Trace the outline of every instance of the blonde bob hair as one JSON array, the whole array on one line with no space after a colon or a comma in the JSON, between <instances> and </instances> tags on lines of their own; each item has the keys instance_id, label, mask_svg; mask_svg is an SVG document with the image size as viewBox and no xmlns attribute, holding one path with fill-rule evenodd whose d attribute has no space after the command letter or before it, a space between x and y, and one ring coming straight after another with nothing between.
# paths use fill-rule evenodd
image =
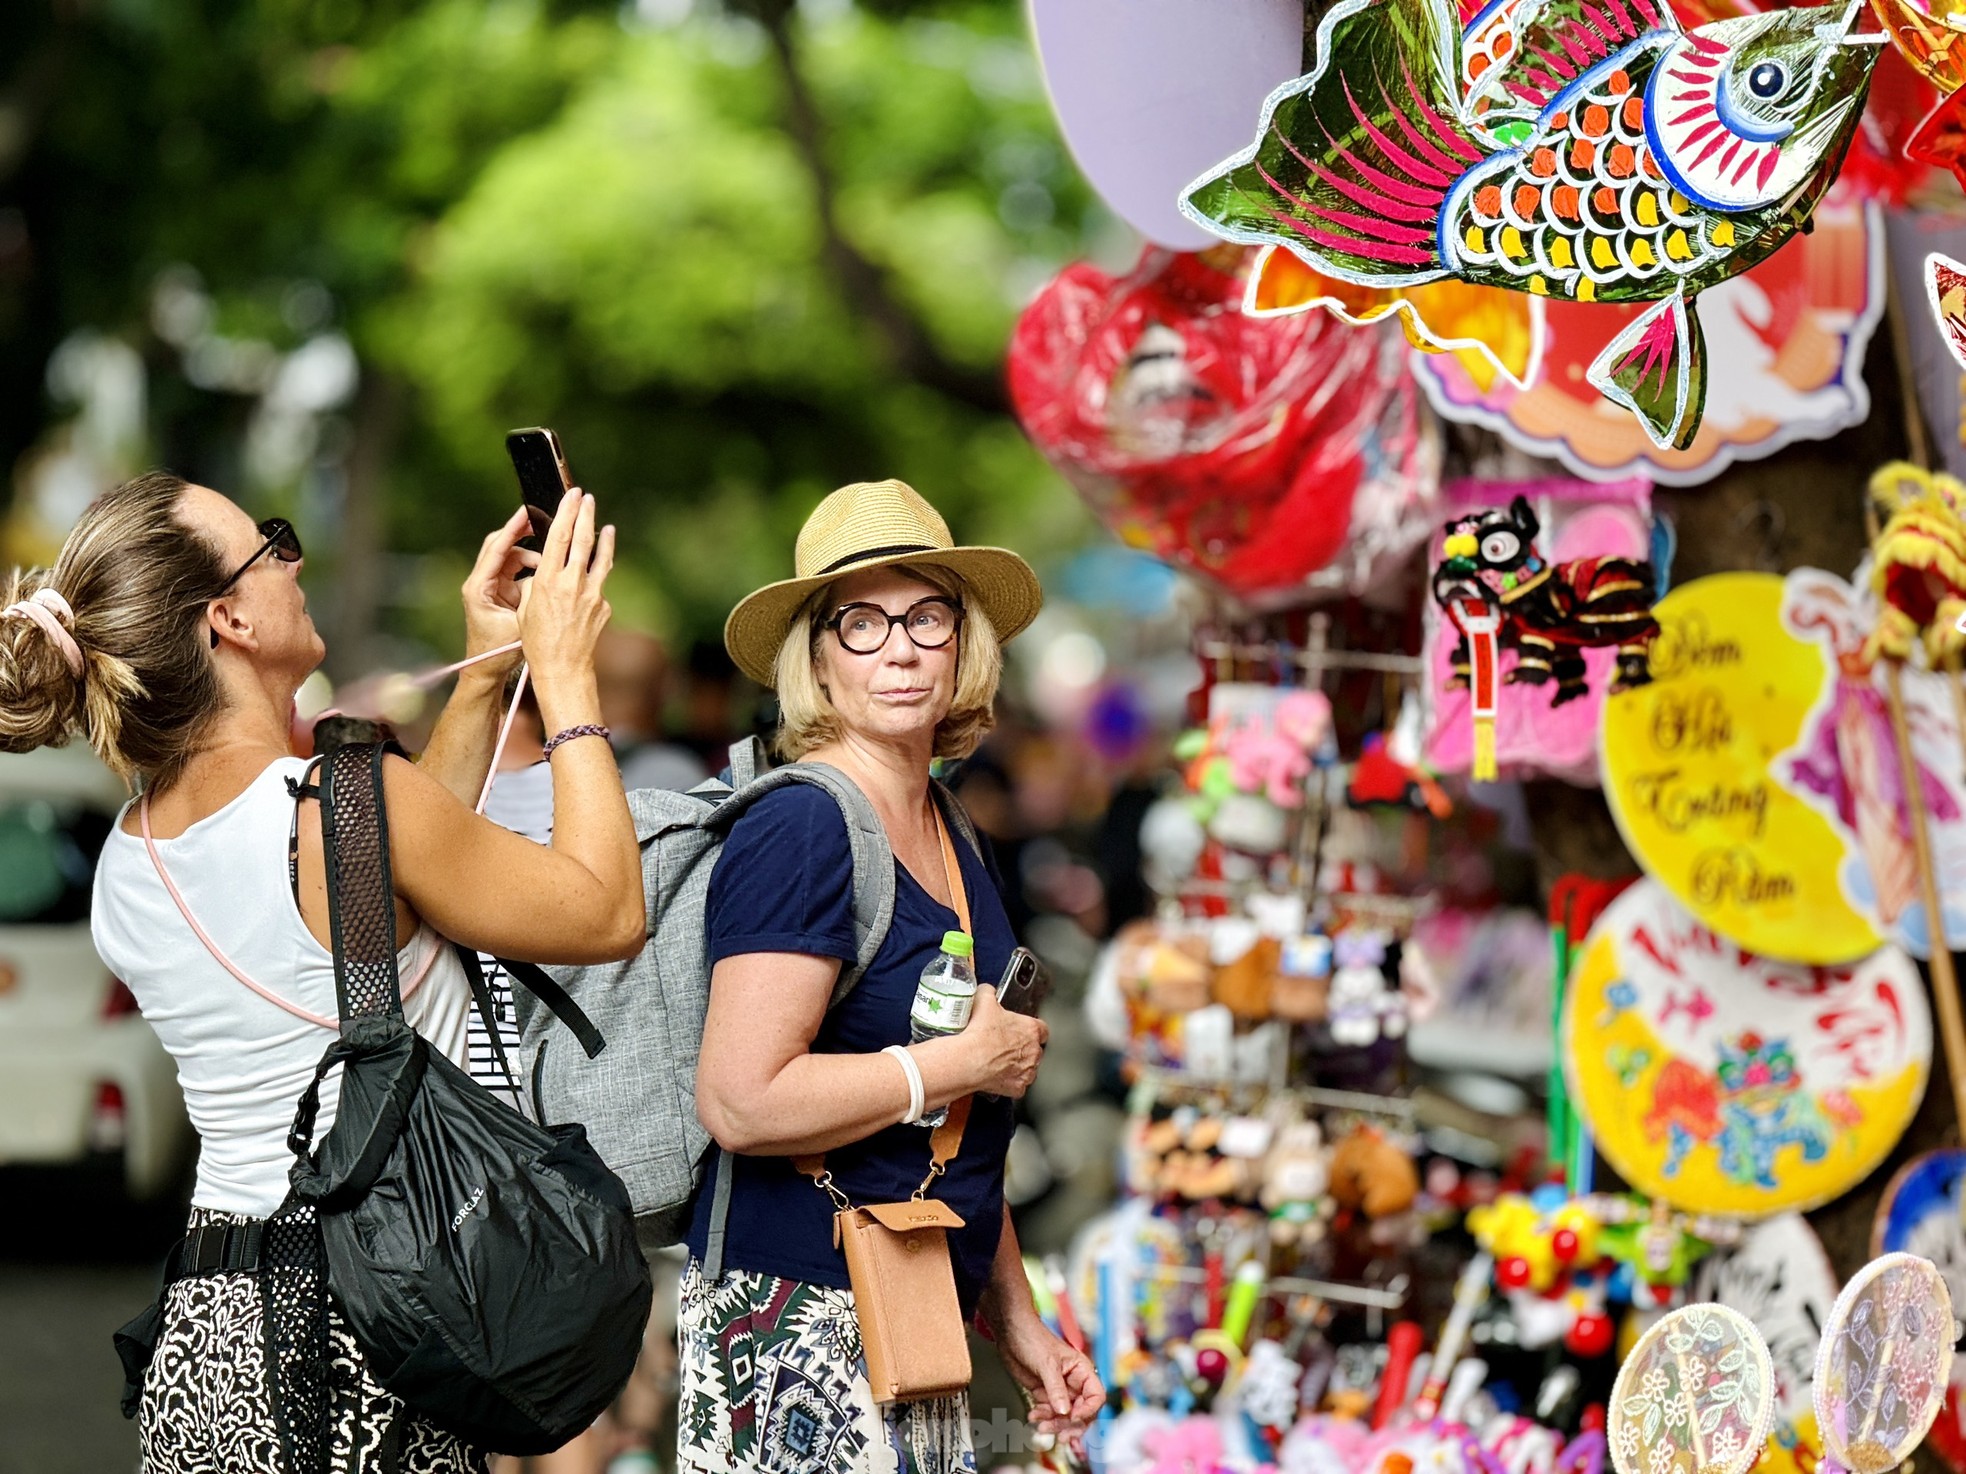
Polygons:
<instances>
[{"instance_id":1,"label":"blonde bob hair","mask_svg":"<svg viewBox=\"0 0 1966 1474\"><path fill-rule=\"evenodd\" d=\"M967 598L964 582L944 568L904 564L894 570L918 579L963 604L963 615L957 638L956 686L950 711L936 727L934 757L953 760L969 757L995 725L994 703L1002 673L1002 649L996 630L976 600ZM828 636L822 620L832 602L833 588L830 584L805 601L793 619L775 661L779 723L773 746L780 761L793 762L841 735L842 721L819 679L820 641Z\"/></svg>"}]
</instances>

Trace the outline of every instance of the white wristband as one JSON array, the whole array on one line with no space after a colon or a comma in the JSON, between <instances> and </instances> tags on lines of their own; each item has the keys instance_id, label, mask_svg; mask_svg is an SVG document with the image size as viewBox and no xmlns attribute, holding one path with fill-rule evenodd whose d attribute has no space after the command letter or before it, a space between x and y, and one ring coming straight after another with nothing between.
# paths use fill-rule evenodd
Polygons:
<instances>
[{"instance_id":1,"label":"white wristband","mask_svg":"<svg viewBox=\"0 0 1966 1474\"><path fill-rule=\"evenodd\" d=\"M907 1079L910 1099L908 1112L902 1119L902 1124L911 1124L919 1121L925 1109L925 1087L918 1065L904 1045L888 1045L882 1052L897 1059Z\"/></svg>"}]
</instances>

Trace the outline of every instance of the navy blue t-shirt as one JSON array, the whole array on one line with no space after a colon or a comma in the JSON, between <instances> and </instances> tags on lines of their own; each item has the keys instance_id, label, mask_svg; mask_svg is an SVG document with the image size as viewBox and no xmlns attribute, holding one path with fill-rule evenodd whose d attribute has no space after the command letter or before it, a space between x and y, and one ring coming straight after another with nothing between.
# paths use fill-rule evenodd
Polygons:
<instances>
[{"instance_id":1,"label":"navy blue t-shirt","mask_svg":"<svg viewBox=\"0 0 1966 1474\"><path fill-rule=\"evenodd\" d=\"M706 923L710 961L756 952L793 952L837 958L850 967L856 953L852 909L852 857L844 818L832 795L812 785L790 785L766 795L733 826L709 882ZM844 1256L832 1243L833 1200L810 1179L794 1171L788 1157L734 1157L724 1265L829 1286L849 1288ZM860 983L827 1015L810 1047L813 1053L872 1053L910 1038L909 1012L921 972L938 950L943 933L960 926L956 913L935 901L897 858L895 910L886 939ZM933 1190L967 1225L949 1236L959 1298L967 1318L988 1281L1003 1222L1004 1161L1014 1124L1011 1101L976 1096L960 1149ZM929 1129L899 1123L825 1155L833 1180L855 1206L906 1199L919 1186L929 1167ZM961 837L952 834L972 915L979 985L994 986L1016 942L989 866ZM693 1256L702 1259L707 1238L717 1147L713 1144L686 1241Z\"/></svg>"}]
</instances>

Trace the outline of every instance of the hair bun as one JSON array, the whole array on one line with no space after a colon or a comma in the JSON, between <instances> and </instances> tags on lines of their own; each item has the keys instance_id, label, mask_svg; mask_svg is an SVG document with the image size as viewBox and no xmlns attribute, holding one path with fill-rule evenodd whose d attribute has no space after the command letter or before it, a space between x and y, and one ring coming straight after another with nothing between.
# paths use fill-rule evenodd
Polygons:
<instances>
[{"instance_id":1,"label":"hair bun","mask_svg":"<svg viewBox=\"0 0 1966 1474\"><path fill-rule=\"evenodd\" d=\"M52 575L44 569L13 570L0 591L0 604L10 615L0 619L0 751L25 752L41 746L61 746L79 733L84 712L84 688L74 666L82 661L81 649L67 627L71 619L64 599L52 589ZM28 609L47 611L41 616L26 613Z\"/></svg>"}]
</instances>

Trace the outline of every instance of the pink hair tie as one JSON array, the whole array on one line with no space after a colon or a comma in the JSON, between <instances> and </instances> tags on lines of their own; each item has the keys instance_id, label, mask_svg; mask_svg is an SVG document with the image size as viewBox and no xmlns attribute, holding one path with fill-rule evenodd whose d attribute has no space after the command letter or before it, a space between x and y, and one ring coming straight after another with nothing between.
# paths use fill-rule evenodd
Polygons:
<instances>
[{"instance_id":1,"label":"pink hair tie","mask_svg":"<svg viewBox=\"0 0 1966 1474\"><path fill-rule=\"evenodd\" d=\"M73 610L64 597L52 588L42 588L25 600L12 604L0 613L0 618L14 617L25 618L40 626L64 657L73 675L80 680L84 671L84 654L68 628L74 620Z\"/></svg>"}]
</instances>

